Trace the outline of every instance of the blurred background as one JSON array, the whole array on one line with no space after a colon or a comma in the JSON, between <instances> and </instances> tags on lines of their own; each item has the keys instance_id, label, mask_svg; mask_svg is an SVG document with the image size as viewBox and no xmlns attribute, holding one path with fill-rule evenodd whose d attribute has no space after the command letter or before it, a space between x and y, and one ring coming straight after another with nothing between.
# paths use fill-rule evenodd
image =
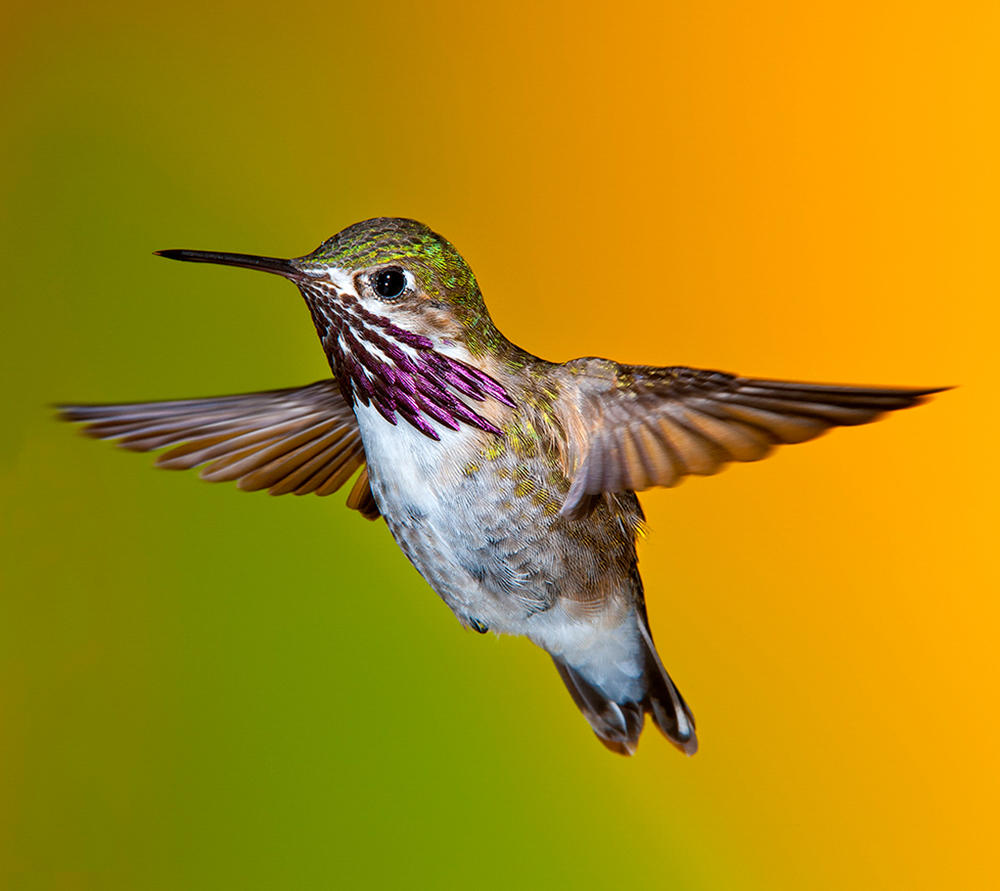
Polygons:
<instances>
[{"instance_id":1,"label":"blurred background","mask_svg":"<svg viewBox=\"0 0 1000 891\"><path fill-rule=\"evenodd\" d=\"M993 3L551 3L176 3L154 11L123 3L13 2L1 32L4 435L0 439L0 788L0 886L21 889L164 889L376 887L984 888L997 829L996 574L997 213L998 7ZM342 508L343 496L273 499L151 468L151 459L82 438L53 419L49 403L188 397L305 384L328 372L296 290L271 276L162 262L153 249L184 247L299 256L347 224L377 215L415 216L450 238L473 265L499 326L516 342L551 360L597 354L640 363L693 365L796 380L961 387L920 408L645 498L651 532L640 553L659 650L698 717L702 751L686 760L650 729L634 759L615 758L596 743L544 654L524 641L465 633L392 543L386 529Z\"/></svg>"}]
</instances>

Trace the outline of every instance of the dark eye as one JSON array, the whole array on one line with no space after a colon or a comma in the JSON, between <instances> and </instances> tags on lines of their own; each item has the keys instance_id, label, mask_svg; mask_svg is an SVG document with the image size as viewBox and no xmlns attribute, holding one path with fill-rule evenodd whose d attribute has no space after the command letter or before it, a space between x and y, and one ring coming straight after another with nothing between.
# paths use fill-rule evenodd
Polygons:
<instances>
[{"instance_id":1,"label":"dark eye","mask_svg":"<svg viewBox=\"0 0 1000 891\"><path fill-rule=\"evenodd\" d=\"M372 280L372 286L377 295L384 299L397 299L407 288L407 278L403 270L397 267L389 267L376 273Z\"/></svg>"}]
</instances>

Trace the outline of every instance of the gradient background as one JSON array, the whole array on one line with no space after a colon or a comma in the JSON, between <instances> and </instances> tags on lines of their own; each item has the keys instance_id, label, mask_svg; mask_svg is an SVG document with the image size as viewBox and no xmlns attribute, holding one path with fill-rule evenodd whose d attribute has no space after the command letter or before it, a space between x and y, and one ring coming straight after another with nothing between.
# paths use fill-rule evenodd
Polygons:
<instances>
[{"instance_id":1,"label":"gradient background","mask_svg":"<svg viewBox=\"0 0 1000 891\"><path fill-rule=\"evenodd\" d=\"M997 625L996 478L999 7L994 3L567 3L486 9L465 3L273 5L250 1L238 5L177 2L151 13L120 3L14 3L0 32L3 102L3 395L0 641L0 887L23 889L165 889L379 887L980 888L996 878ZM274 499L151 469L151 460L90 441L53 422L47 403L198 396L308 383L327 372L306 313L291 285L240 271L166 263L150 253L170 246L300 255L348 223L381 214L416 216L452 239L475 268L499 325L515 342L551 359L596 354L642 363L685 363L774 377L912 385L962 384L932 405L644 498L652 533L641 551L652 622L664 659L697 714L703 751L688 761L650 731L634 760L612 757L592 737L544 655L523 641L465 634L393 545L386 530L342 509L343 496Z\"/></svg>"}]
</instances>

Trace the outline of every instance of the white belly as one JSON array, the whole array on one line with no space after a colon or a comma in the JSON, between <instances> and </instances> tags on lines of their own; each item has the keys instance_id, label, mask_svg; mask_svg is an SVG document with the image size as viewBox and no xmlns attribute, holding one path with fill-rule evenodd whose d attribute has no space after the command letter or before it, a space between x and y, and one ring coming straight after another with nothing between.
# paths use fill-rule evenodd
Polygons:
<instances>
[{"instance_id":1,"label":"white belly","mask_svg":"<svg viewBox=\"0 0 1000 891\"><path fill-rule=\"evenodd\" d=\"M441 441L434 441L402 420L393 427L374 408L357 405L355 410L366 453L372 493L397 543L424 578L466 625L475 619L498 632L524 634L515 610L486 591L482 582L486 571L481 571L482 531L476 508L485 509L482 498L470 498L470 482L461 469L477 456L484 442L484 433L465 426L456 431L435 424Z\"/></svg>"},{"instance_id":2,"label":"white belly","mask_svg":"<svg viewBox=\"0 0 1000 891\"><path fill-rule=\"evenodd\" d=\"M622 699L637 698L642 668L638 658L638 628L633 610L566 611L557 593L568 571L558 549L538 540L548 535L538 516L509 517L498 505L511 497L512 484L491 474L467 475L462 469L477 458L490 435L464 426L458 431L436 426L442 440L433 441L403 421L393 427L373 409L358 405L355 409L367 457L372 493L397 543L424 578L466 626L482 623L495 632L525 636L578 669Z\"/></svg>"}]
</instances>

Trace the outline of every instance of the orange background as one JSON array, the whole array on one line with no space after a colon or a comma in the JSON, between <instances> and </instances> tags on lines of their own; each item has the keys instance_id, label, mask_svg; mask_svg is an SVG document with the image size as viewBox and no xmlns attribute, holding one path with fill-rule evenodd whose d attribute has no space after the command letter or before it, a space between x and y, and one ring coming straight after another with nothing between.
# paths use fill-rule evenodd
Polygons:
<instances>
[{"instance_id":1,"label":"orange background","mask_svg":"<svg viewBox=\"0 0 1000 891\"><path fill-rule=\"evenodd\" d=\"M996 440L998 7L993 3L585 3L483 7L467 4L190 4L182 1L149 13L125 4L14 4L0 36L3 108L4 402L0 663L0 885L34 889L414 887L981 888L995 880L997 704ZM705 366L763 376L865 383L961 386L928 406L644 499L652 533L641 551L652 623L665 661L697 715L703 749L687 760L649 731L634 760L614 758L595 742L544 656L525 642L464 634L378 526L343 510L340 498L273 499L150 469L150 459L83 440L53 421L47 403L194 396L302 384L324 375L325 363L295 290L267 276L161 262L150 251L177 246L297 256L349 223L379 214L416 216L453 240L474 267L500 328L547 359L600 354L632 362Z\"/></svg>"}]
</instances>

